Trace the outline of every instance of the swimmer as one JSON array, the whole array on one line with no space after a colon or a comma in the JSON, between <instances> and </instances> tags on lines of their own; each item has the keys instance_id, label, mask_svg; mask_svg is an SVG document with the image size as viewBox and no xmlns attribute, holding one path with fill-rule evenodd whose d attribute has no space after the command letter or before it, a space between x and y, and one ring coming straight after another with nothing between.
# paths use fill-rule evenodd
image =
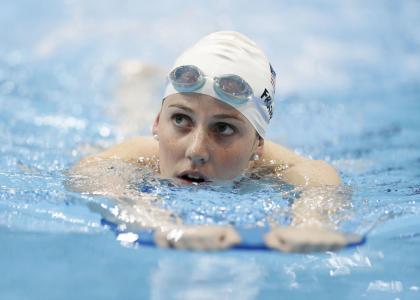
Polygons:
<instances>
[{"instance_id":1,"label":"swimmer","mask_svg":"<svg viewBox=\"0 0 420 300\"><path fill-rule=\"evenodd\" d=\"M155 169L159 177L168 178L184 184L216 183L222 181L231 181L245 173L266 174L276 174L279 180L301 188L300 197L292 203L293 220L289 227L272 226L264 238L266 245L271 248L287 252L304 252L337 250L361 238L357 236L348 236L336 230L328 217L346 204L342 193L336 192L341 183L336 171L324 161L305 158L284 147L266 139L266 131L274 112L275 72L262 50L252 41L240 33L229 31L221 31L207 35L177 58L169 74L166 88L160 110L153 122L152 137L133 137L96 155L85 158L72 168L72 175L98 176L97 165L107 161L113 166L101 171L102 194L120 199L124 198L138 199L131 203L122 201L118 202L130 211L129 205L135 206L136 226L155 228L155 242L162 247L211 250L224 249L239 243L240 237L232 226L185 225L173 214L153 206L153 200L127 189L128 178L113 170L118 162L128 164L135 168ZM101 188L80 186L76 189L98 193ZM330 197L319 197L318 191L331 191Z\"/></svg>"}]
</instances>

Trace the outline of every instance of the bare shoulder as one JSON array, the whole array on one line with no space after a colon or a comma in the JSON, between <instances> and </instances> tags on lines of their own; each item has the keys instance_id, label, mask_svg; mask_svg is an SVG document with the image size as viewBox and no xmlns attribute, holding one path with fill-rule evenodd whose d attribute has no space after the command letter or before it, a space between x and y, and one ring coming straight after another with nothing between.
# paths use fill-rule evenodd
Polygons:
<instances>
[{"instance_id":1,"label":"bare shoulder","mask_svg":"<svg viewBox=\"0 0 420 300\"><path fill-rule=\"evenodd\" d=\"M267 140L264 143L264 150L263 159L267 161L274 161L280 164L286 164L284 165L292 166L307 159L299 155L287 148L283 146Z\"/></svg>"},{"instance_id":2,"label":"bare shoulder","mask_svg":"<svg viewBox=\"0 0 420 300\"><path fill-rule=\"evenodd\" d=\"M118 159L129 162L133 162L137 161L141 157L147 158L154 157L158 156L158 144L152 137L140 136L136 136L128 139L120 143L109 148L104 151L92 156L90 156L82 160L81 163L88 163L92 161L102 160L107 159Z\"/></svg>"},{"instance_id":3,"label":"bare shoulder","mask_svg":"<svg viewBox=\"0 0 420 300\"><path fill-rule=\"evenodd\" d=\"M111 195L122 195L127 193L127 185L133 178L137 178L143 174L139 172L139 167L148 167L149 170L154 171L157 169L156 161L158 144L153 138L145 137L134 137L126 140L99 153L87 157L81 160L71 167L67 172L68 178L65 184L69 190L80 192ZM144 160L139 159L143 156Z\"/></svg>"},{"instance_id":4,"label":"bare shoulder","mask_svg":"<svg viewBox=\"0 0 420 300\"><path fill-rule=\"evenodd\" d=\"M265 161L274 161L286 167L282 174L282 179L294 185L305 186L315 186L338 185L342 182L335 169L330 165L324 161L310 159L299 155L287 148L269 141L265 141L264 148L264 153L263 157Z\"/></svg>"}]
</instances>

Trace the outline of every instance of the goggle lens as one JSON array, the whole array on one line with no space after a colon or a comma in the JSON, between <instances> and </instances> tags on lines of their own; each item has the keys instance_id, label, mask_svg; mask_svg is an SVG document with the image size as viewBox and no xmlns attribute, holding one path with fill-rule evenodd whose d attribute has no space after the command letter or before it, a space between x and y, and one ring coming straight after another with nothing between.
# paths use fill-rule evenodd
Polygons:
<instances>
[{"instance_id":1,"label":"goggle lens","mask_svg":"<svg viewBox=\"0 0 420 300\"><path fill-rule=\"evenodd\" d=\"M244 102L248 100L252 97L253 93L252 89L246 81L239 76L235 75L226 75L215 78L215 83L214 87L216 91L221 97L228 98L227 100L233 100L236 102Z\"/></svg>"},{"instance_id":2,"label":"goggle lens","mask_svg":"<svg viewBox=\"0 0 420 300\"><path fill-rule=\"evenodd\" d=\"M169 76L172 83L176 89L182 92L191 92L198 89L203 85L205 80L203 75L199 69L193 66L182 66L175 69L171 72Z\"/></svg>"}]
</instances>

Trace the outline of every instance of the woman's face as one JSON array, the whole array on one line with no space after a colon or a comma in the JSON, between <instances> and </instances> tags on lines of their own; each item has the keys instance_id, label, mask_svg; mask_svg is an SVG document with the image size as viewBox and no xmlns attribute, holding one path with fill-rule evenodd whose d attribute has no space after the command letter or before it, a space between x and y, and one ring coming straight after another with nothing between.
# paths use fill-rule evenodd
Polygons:
<instances>
[{"instance_id":1,"label":"woman's face","mask_svg":"<svg viewBox=\"0 0 420 300\"><path fill-rule=\"evenodd\" d=\"M195 182L229 180L239 175L249 167L250 160L255 153L262 156L263 139L258 138L255 130L248 120L234 108L210 96L194 93L172 95L166 98L153 126L153 134L157 134L159 138L159 158L160 172L163 177L177 178L185 182Z\"/></svg>"}]
</instances>

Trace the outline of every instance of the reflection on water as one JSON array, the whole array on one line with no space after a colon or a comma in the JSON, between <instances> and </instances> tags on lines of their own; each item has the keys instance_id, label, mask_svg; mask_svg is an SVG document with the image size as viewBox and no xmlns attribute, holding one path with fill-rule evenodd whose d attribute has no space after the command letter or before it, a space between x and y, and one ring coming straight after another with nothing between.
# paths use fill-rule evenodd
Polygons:
<instances>
[{"instance_id":1,"label":"reflection on water","mask_svg":"<svg viewBox=\"0 0 420 300\"><path fill-rule=\"evenodd\" d=\"M263 268L255 261L238 257L229 256L199 255L192 254L190 259L186 260L182 260L172 257L168 257L160 259L155 269L152 271L150 280L151 286L151 299L256 299L262 286L265 274ZM186 276L179 276L180 273Z\"/></svg>"},{"instance_id":2,"label":"reflection on water","mask_svg":"<svg viewBox=\"0 0 420 300\"><path fill-rule=\"evenodd\" d=\"M275 298L281 295L286 298L295 296L298 291L304 294L311 293L313 297L321 297L327 291L332 298L340 298L345 291L357 290L361 294L366 292L370 293L379 291L386 292L402 292L394 289L395 285L382 281L372 282L364 275L373 272L374 268L381 265L386 258L385 253L366 250L357 250L338 253L328 253L324 255L296 255L294 259L274 252L245 252L214 254L202 254L171 251L161 255L150 273L150 294L152 299L248 299ZM335 287L328 285L330 278L335 278ZM359 276L358 282L351 280Z\"/></svg>"}]
</instances>

